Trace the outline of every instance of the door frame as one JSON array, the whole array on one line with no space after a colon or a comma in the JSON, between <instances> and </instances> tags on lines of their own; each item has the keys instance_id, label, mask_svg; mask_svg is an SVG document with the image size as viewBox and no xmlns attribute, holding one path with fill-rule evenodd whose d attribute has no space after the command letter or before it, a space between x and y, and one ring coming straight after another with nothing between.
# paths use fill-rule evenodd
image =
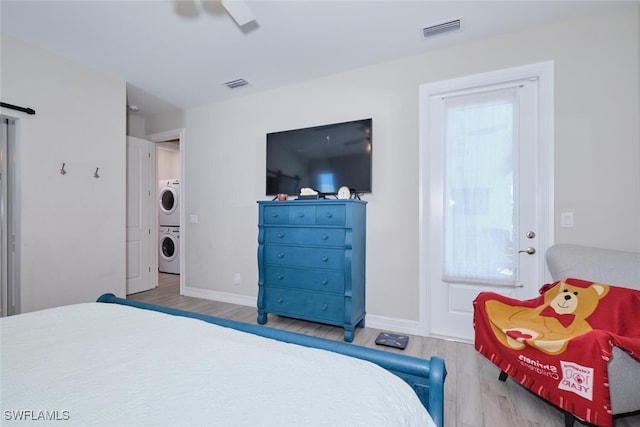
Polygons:
<instances>
[{"instance_id":1,"label":"door frame","mask_svg":"<svg viewBox=\"0 0 640 427\"><path fill-rule=\"evenodd\" d=\"M155 146L155 155L157 159L158 143L176 140L176 138L179 142L180 158L180 171L179 175L180 183L180 201L178 206L180 221L180 280L180 295L184 295L184 289L186 281L185 276L185 258L186 238L184 230L182 226L186 223L185 218L185 183L186 136L185 128L178 128L162 132L146 135L145 139L151 141ZM154 248L158 248L159 243L158 228L159 230L158 217L158 207L157 198L155 196L153 204L154 220L155 224L153 230L157 230L152 235L151 242ZM153 251L155 255L152 259L152 269L157 272L158 270L158 262L159 252L157 249ZM155 186L157 187L158 180L157 161L154 161L152 165L153 171L153 176L155 176Z\"/></svg>"},{"instance_id":2,"label":"door frame","mask_svg":"<svg viewBox=\"0 0 640 427\"><path fill-rule=\"evenodd\" d=\"M431 325L429 311L432 289L430 281L431 259L431 245L429 234L436 213L433 207L441 204L430 183L431 142L429 138L430 97L435 94L468 88L477 88L502 82L534 78L539 79L539 105L545 107L539 109L538 186L540 191L538 195L540 227L538 234L538 249L543 255L554 242L554 69L553 60L540 63L487 72L438 82L424 84L420 86L419 149L419 330L421 336L431 336ZM546 282L551 280L542 255L539 265L539 276Z\"/></svg>"}]
</instances>

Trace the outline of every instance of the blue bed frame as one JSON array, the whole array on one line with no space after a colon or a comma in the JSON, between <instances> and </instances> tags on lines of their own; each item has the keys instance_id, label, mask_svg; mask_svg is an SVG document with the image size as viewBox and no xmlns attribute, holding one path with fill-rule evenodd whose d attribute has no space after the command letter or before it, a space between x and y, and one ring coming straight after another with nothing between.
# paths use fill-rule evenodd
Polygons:
<instances>
[{"instance_id":1,"label":"blue bed frame","mask_svg":"<svg viewBox=\"0 0 640 427\"><path fill-rule=\"evenodd\" d=\"M210 323L277 340L309 347L322 349L369 361L378 365L400 377L411 386L427 410L438 427L443 427L444 395L444 383L446 375L446 370L443 358L433 356L428 360L355 345L276 329L259 325L255 325L177 309L119 298L108 292L99 297L97 302L118 304L165 313L172 315L194 318Z\"/></svg>"}]
</instances>

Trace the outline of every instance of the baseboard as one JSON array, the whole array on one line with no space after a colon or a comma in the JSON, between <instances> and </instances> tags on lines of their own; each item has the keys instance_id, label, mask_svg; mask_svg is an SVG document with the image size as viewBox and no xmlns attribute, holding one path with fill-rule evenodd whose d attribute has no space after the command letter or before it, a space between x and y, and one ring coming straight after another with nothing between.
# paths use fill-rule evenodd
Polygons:
<instances>
[{"instance_id":1,"label":"baseboard","mask_svg":"<svg viewBox=\"0 0 640 427\"><path fill-rule=\"evenodd\" d=\"M247 296L224 292L208 290L190 287L185 286L182 291L183 295L191 297L204 299L246 306L255 307L256 305L256 297Z\"/></svg>"},{"instance_id":2,"label":"baseboard","mask_svg":"<svg viewBox=\"0 0 640 427\"><path fill-rule=\"evenodd\" d=\"M404 319L391 318L382 316L371 315L367 315L365 321L366 327L392 332L415 335L420 335L420 326L418 321L412 321Z\"/></svg>"},{"instance_id":3,"label":"baseboard","mask_svg":"<svg viewBox=\"0 0 640 427\"><path fill-rule=\"evenodd\" d=\"M256 297L247 296L224 292L208 290L184 286L183 291L183 295L191 297L252 307L256 307ZM367 314L365 322L366 326L376 329L393 332L415 335L420 335L419 322L381 316L371 315Z\"/></svg>"}]
</instances>

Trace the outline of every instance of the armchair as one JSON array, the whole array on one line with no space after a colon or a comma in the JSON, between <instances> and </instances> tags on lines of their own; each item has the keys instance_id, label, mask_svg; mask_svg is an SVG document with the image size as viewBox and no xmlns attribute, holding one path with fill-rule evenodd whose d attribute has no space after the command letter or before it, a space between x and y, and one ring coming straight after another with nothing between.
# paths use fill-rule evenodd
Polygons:
<instances>
[{"instance_id":1,"label":"armchair","mask_svg":"<svg viewBox=\"0 0 640 427\"><path fill-rule=\"evenodd\" d=\"M499 379L503 381L509 376L533 392L565 411L565 425L572 426L576 418L598 425L608 427L613 424L613 415L640 410L640 323L635 320L640 308L640 254L584 247L575 245L555 245L547 251L547 265L556 282L542 287L538 298L522 301L489 292L480 293L474 302L475 348L501 369ZM567 277L575 277L580 279L563 279Z\"/></svg>"},{"instance_id":2,"label":"armchair","mask_svg":"<svg viewBox=\"0 0 640 427\"><path fill-rule=\"evenodd\" d=\"M640 290L640 253L618 251L570 244L558 244L549 248L546 254L546 260L548 268L553 280L559 280L565 277L576 277L588 279L597 282L619 285ZM618 347L613 347L613 355L609 361L608 368L612 415L640 411L640 362ZM566 422L567 427L574 424L571 416ZM637 317L632 320L637 321Z\"/></svg>"}]
</instances>

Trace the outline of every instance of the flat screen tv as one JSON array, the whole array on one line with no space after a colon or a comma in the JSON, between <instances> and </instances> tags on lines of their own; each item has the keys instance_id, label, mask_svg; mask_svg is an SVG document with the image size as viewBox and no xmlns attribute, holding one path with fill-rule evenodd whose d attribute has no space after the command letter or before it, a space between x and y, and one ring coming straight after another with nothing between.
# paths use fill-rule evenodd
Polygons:
<instances>
[{"instance_id":1,"label":"flat screen tv","mask_svg":"<svg viewBox=\"0 0 640 427\"><path fill-rule=\"evenodd\" d=\"M336 194L341 186L347 186L354 193L370 193L372 189L372 118L358 120L266 134L266 195L275 195L280 194L297 195L302 187L309 187L323 194Z\"/></svg>"}]
</instances>

